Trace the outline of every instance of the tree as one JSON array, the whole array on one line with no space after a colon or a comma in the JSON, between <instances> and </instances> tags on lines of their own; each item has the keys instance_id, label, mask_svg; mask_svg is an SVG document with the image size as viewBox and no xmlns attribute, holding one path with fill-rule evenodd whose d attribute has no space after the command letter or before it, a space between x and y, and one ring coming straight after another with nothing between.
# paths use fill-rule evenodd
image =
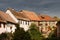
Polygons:
<instances>
[{"instance_id":1,"label":"tree","mask_svg":"<svg viewBox=\"0 0 60 40\"><path fill-rule=\"evenodd\" d=\"M60 20L60 18L56 16L53 17L53 18L58 21Z\"/></svg>"},{"instance_id":2,"label":"tree","mask_svg":"<svg viewBox=\"0 0 60 40\"><path fill-rule=\"evenodd\" d=\"M19 25L16 26L17 28L14 34L13 39L14 40L31 40L30 37L29 33L24 31L24 29L19 27Z\"/></svg>"},{"instance_id":3,"label":"tree","mask_svg":"<svg viewBox=\"0 0 60 40\"><path fill-rule=\"evenodd\" d=\"M55 31L52 31L46 40L57 40L57 29L53 30Z\"/></svg>"},{"instance_id":4,"label":"tree","mask_svg":"<svg viewBox=\"0 0 60 40\"><path fill-rule=\"evenodd\" d=\"M39 31L37 26L36 25L32 23L29 30L29 34L31 35L31 39L34 40L42 40L42 35Z\"/></svg>"}]
</instances>

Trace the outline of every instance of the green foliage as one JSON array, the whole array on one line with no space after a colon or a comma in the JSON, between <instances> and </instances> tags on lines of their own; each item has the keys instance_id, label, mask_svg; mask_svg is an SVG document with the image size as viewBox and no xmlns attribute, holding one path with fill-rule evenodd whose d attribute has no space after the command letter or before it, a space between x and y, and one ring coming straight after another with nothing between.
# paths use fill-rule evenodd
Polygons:
<instances>
[{"instance_id":1,"label":"green foliage","mask_svg":"<svg viewBox=\"0 0 60 40\"><path fill-rule=\"evenodd\" d=\"M2 33L1 35L0 33L0 40L6 40L7 36L7 34L6 33Z\"/></svg>"},{"instance_id":2,"label":"green foliage","mask_svg":"<svg viewBox=\"0 0 60 40\"><path fill-rule=\"evenodd\" d=\"M14 34L13 39L14 40L31 40L30 37L29 33L24 31L22 27L21 29L18 25L17 28Z\"/></svg>"},{"instance_id":3,"label":"green foliage","mask_svg":"<svg viewBox=\"0 0 60 40\"><path fill-rule=\"evenodd\" d=\"M51 32L49 36L46 40L57 40L57 29L55 29L55 30Z\"/></svg>"},{"instance_id":4,"label":"green foliage","mask_svg":"<svg viewBox=\"0 0 60 40\"><path fill-rule=\"evenodd\" d=\"M37 30L37 26L35 24L31 24L29 32L31 36L31 39L34 40L42 40L42 36L38 29Z\"/></svg>"},{"instance_id":5,"label":"green foliage","mask_svg":"<svg viewBox=\"0 0 60 40\"><path fill-rule=\"evenodd\" d=\"M60 21L60 18L56 16L53 17L53 18L58 21Z\"/></svg>"}]
</instances>

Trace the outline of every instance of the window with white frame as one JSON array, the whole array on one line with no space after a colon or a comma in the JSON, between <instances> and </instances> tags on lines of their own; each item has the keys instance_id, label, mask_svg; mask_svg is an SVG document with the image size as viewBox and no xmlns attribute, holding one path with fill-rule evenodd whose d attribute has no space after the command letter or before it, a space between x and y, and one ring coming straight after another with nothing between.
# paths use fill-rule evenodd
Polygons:
<instances>
[{"instance_id":1,"label":"window with white frame","mask_svg":"<svg viewBox=\"0 0 60 40\"><path fill-rule=\"evenodd\" d=\"M29 22L28 20L28 24L29 26Z\"/></svg>"},{"instance_id":2,"label":"window with white frame","mask_svg":"<svg viewBox=\"0 0 60 40\"><path fill-rule=\"evenodd\" d=\"M23 23L24 26L24 21L22 21Z\"/></svg>"},{"instance_id":3,"label":"window with white frame","mask_svg":"<svg viewBox=\"0 0 60 40\"><path fill-rule=\"evenodd\" d=\"M22 20L21 19L20 24L22 24Z\"/></svg>"},{"instance_id":4,"label":"window with white frame","mask_svg":"<svg viewBox=\"0 0 60 40\"><path fill-rule=\"evenodd\" d=\"M26 26L27 25L27 21L25 21Z\"/></svg>"}]
</instances>

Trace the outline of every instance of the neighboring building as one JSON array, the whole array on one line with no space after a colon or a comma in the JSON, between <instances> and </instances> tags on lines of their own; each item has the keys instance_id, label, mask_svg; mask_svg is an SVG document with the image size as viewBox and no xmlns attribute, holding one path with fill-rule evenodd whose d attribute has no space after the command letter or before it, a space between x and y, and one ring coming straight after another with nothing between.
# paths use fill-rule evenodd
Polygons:
<instances>
[{"instance_id":1,"label":"neighboring building","mask_svg":"<svg viewBox=\"0 0 60 40\"><path fill-rule=\"evenodd\" d=\"M40 19L38 17L34 12L28 11L27 10L22 10L18 12L12 9L11 8L7 9L6 13L8 13L8 14L12 14L12 16L15 16L19 22L20 27L24 28L25 31L27 31L28 30L30 25L31 25L31 23L35 23L38 26L38 21L40 21ZM10 11L8 12L8 11ZM11 16L11 15L10 16Z\"/></svg>"},{"instance_id":2,"label":"neighboring building","mask_svg":"<svg viewBox=\"0 0 60 40\"><path fill-rule=\"evenodd\" d=\"M40 32L42 32L44 34L50 35L48 34L52 31L50 30L54 30L55 27L56 29L56 25L57 21L51 17L47 15L44 15L40 14L39 17L40 18L39 27Z\"/></svg>"},{"instance_id":3,"label":"neighboring building","mask_svg":"<svg viewBox=\"0 0 60 40\"><path fill-rule=\"evenodd\" d=\"M15 25L16 25L15 19L14 21L12 17L9 17L11 16L7 14L2 11L0 11L0 19L1 21L2 19L2 23L0 20L0 30L1 33L6 32L10 33L11 31L13 33L15 31L16 27Z\"/></svg>"}]
</instances>

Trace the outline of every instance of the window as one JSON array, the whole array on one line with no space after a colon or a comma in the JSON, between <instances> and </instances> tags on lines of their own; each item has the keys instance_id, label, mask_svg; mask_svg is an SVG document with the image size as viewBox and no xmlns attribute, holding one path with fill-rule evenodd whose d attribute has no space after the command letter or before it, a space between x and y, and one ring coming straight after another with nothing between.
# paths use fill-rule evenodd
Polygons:
<instances>
[{"instance_id":1,"label":"window","mask_svg":"<svg viewBox=\"0 0 60 40\"><path fill-rule=\"evenodd\" d=\"M5 29L5 24L3 25L4 27Z\"/></svg>"},{"instance_id":2,"label":"window","mask_svg":"<svg viewBox=\"0 0 60 40\"><path fill-rule=\"evenodd\" d=\"M22 21L20 21L20 24L22 24Z\"/></svg>"},{"instance_id":3,"label":"window","mask_svg":"<svg viewBox=\"0 0 60 40\"><path fill-rule=\"evenodd\" d=\"M27 26L27 21L25 23Z\"/></svg>"},{"instance_id":4,"label":"window","mask_svg":"<svg viewBox=\"0 0 60 40\"><path fill-rule=\"evenodd\" d=\"M9 28L12 29L12 26Z\"/></svg>"},{"instance_id":5,"label":"window","mask_svg":"<svg viewBox=\"0 0 60 40\"><path fill-rule=\"evenodd\" d=\"M28 20L28 24L29 26L29 22Z\"/></svg>"},{"instance_id":6,"label":"window","mask_svg":"<svg viewBox=\"0 0 60 40\"><path fill-rule=\"evenodd\" d=\"M24 26L24 22L23 20L23 24Z\"/></svg>"},{"instance_id":7,"label":"window","mask_svg":"<svg viewBox=\"0 0 60 40\"><path fill-rule=\"evenodd\" d=\"M45 25L47 26L49 24L46 23Z\"/></svg>"},{"instance_id":8,"label":"window","mask_svg":"<svg viewBox=\"0 0 60 40\"><path fill-rule=\"evenodd\" d=\"M0 29L1 27L1 22L0 24Z\"/></svg>"}]
</instances>

